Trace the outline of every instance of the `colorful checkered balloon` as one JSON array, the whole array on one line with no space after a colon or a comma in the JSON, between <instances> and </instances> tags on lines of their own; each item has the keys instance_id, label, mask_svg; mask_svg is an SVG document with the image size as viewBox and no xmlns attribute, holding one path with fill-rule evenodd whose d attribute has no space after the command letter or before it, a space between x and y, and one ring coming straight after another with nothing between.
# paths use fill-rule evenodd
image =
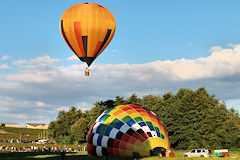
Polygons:
<instances>
[{"instance_id":1,"label":"colorful checkered balloon","mask_svg":"<svg viewBox=\"0 0 240 160\"><path fill-rule=\"evenodd\" d=\"M159 150L163 150L166 152L172 151L171 150L170 144L167 132L162 123L155 115L154 113L142 107L134 105L121 105L110 109L102 113L97 119L91 127L89 132L88 139L88 154L91 156L121 156L140 157L144 157L153 155L157 155Z\"/></svg>"}]
</instances>

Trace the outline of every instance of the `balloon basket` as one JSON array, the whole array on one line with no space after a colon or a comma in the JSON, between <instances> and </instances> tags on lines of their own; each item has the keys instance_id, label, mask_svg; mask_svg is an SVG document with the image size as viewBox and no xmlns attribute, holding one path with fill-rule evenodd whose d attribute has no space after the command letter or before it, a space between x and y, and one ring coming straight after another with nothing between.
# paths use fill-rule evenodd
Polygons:
<instances>
[{"instance_id":1,"label":"balloon basket","mask_svg":"<svg viewBox=\"0 0 240 160\"><path fill-rule=\"evenodd\" d=\"M85 76L89 76L89 72L90 72L88 68L86 68L85 71Z\"/></svg>"}]
</instances>

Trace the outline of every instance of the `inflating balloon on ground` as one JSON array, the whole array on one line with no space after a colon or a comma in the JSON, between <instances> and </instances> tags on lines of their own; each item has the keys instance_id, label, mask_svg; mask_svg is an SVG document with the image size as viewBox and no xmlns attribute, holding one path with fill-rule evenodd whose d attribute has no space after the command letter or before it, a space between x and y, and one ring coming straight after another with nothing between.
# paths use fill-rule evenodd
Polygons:
<instances>
[{"instance_id":1,"label":"inflating balloon on ground","mask_svg":"<svg viewBox=\"0 0 240 160\"><path fill-rule=\"evenodd\" d=\"M134 105L121 105L110 109L102 113L96 120L90 129L88 137L88 154L91 156L110 156L143 157L160 155L163 156L169 156L169 153L171 153L171 148L169 138L167 132L162 123L156 116L154 113L142 107Z\"/></svg>"}]
</instances>

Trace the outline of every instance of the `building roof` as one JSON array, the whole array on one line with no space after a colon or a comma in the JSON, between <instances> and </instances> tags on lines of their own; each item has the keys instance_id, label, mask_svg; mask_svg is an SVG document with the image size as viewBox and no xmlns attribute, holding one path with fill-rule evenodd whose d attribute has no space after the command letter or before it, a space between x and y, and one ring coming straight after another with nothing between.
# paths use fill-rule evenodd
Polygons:
<instances>
[{"instance_id":1,"label":"building roof","mask_svg":"<svg viewBox=\"0 0 240 160\"><path fill-rule=\"evenodd\" d=\"M40 123L27 123L24 125L28 125L27 124L35 127L40 125L43 126L48 124Z\"/></svg>"}]
</instances>

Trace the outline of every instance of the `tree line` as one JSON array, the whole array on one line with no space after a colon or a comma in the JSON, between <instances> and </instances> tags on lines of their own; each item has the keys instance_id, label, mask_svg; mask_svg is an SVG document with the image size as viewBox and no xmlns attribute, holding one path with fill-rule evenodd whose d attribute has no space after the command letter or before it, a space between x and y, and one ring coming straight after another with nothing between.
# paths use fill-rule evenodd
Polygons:
<instances>
[{"instance_id":1,"label":"tree line","mask_svg":"<svg viewBox=\"0 0 240 160\"><path fill-rule=\"evenodd\" d=\"M238 111L232 108L228 109L223 101L216 99L214 95L210 95L204 87L200 87L196 91L182 87L176 94L171 93L167 93L162 96L146 95L141 98L134 94L127 98L118 96L113 100L108 100L95 103L93 108L89 110L83 111L72 106L68 111L63 110L59 111L58 115L55 121L52 121L49 126L49 132L51 137L55 139L58 144L78 144L86 142L89 128L101 113L108 109L119 105L130 104L138 105L146 108L154 112L163 123L168 133L171 143L172 148L177 149L208 148L212 149L223 148L240 148L240 117Z\"/></svg>"}]
</instances>

